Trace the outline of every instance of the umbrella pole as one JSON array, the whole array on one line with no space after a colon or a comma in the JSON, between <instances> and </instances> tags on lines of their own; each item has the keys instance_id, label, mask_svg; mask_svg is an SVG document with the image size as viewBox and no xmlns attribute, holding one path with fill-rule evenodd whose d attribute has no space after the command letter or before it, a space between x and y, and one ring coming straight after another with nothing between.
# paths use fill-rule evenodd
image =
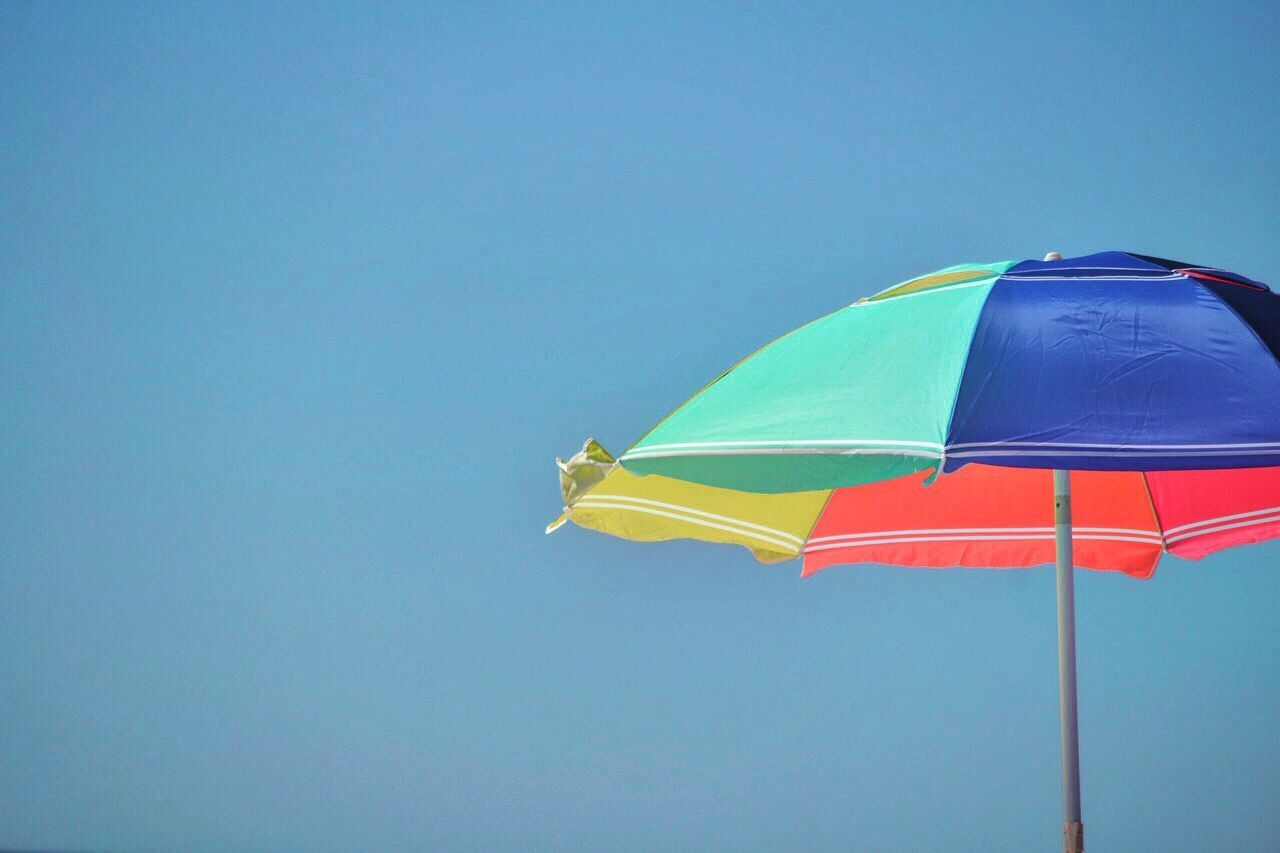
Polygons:
<instances>
[{"instance_id":1,"label":"umbrella pole","mask_svg":"<svg viewBox=\"0 0 1280 853\"><path fill-rule=\"evenodd\" d=\"M1060 703L1062 754L1064 820L1063 830L1064 853L1084 853L1083 827L1081 819L1076 674L1075 623L1071 506L1069 470L1053 470L1054 489Z\"/></svg>"}]
</instances>

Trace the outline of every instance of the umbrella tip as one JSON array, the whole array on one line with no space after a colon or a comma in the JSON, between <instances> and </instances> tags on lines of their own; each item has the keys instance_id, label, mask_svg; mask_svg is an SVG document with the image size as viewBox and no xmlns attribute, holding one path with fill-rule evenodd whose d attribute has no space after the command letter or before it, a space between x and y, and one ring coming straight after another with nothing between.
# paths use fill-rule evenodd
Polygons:
<instances>
[{"instance_id":1,"label":"umbrella tip","mask_svg":"<svg viewBox=\"0 0 1280 853\"><path fill-rule=\"evenodd\" d=\"M1062 260L1062 254L1056 251L1051 251L1045 255L1043 260L1047 262L1050 261L1058 261Z\"/></svg>"}]
</instances>

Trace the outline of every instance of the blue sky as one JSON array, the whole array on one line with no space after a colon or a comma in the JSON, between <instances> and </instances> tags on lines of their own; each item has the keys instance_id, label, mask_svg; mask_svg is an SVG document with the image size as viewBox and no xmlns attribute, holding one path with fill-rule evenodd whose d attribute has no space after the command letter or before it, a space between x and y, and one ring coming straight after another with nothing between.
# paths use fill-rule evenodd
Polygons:
<instances>
[{"instance_id":1,"label":"blue sky","mask_svg":"<svg viewBox=\"0 0 1280 853\"><path fill-rule=\"evenodd\" d=\"M541 534L560 506L552 462L592 435L617 451L718 371L777 334L890 283L955 262L1126 249L1219 265L1265 280L1280 280L1280 73L1274 51L1280 19L1269 4L733 4L82 5L10 3L0 8L0 766L0 846L108 850L1059 850L1060 798L1053 573L834 568L802 583L797 564L761 568L742 551L688 543L641 546L573 529ZM1084 573L1077 579L1084 814L1091 851L1280 849L1274 804L1280 785L1280 545L1269 542L1193 563L1169 559L1152 582Z\"/></svg>"}]
</instances>

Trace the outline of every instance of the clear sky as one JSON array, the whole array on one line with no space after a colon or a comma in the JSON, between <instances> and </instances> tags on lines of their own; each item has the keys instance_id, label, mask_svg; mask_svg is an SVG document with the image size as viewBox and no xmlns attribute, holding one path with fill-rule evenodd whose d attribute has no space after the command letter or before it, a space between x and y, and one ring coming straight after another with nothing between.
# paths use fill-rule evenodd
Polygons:
<instances>
[{"instance_id":1,"label":"clear sky","mask_svg":"<svg viewBox=\"0 0 1280 853\"><path fill-rule=\"evenodd\" d=\"M4 3L0 12L0 846L106 850L711 850L1054 851L1061 845L1053 569L1003 572L838 567L801 582L797 563L762 568L740 549L685 543L643 546L571 528L543 537L560 504L553 462L592 435L617 452L724 366L787 329L899 280L953 263L1125 249L1223 266L1271 282L1280 281L1280 16L1274 4L770 4L144 5ZM1280 850L1280 542L1188 562L1168 558L1152 582L1082 572L1078 585L1083 804L1091 852Z\"/></svg>"}]
</instances>

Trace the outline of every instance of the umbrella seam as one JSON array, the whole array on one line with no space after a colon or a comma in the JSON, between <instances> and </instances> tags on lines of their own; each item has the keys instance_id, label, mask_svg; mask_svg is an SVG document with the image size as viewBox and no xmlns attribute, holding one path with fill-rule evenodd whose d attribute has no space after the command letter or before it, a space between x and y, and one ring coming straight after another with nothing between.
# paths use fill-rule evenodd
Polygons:
<instances>
[{"instance_id":1,"label":"umbrella seam","mask_svg":"<svg viewBox=\"0 0 1280 853\"><path fill-rule=\"evenodd\" d=\"M943 432L943 448L939 463L933 476L939 476L944 472L950 448L948 440L952 434L958 404L972 353L976 335L989 304L990 297L1002 277L1025 261L1012 264L992 281L987 294L975 315L973 323L956 378L946 421Z\"/></svg>"},{"instance_id":2,"label":"umbrella seam","mask_svg":"<svg viewBox=\"0 0 1280 853\"><path fill-rule=\"evenodd\" d=\"M1146 472L1139 472L1143 484L1149 507L1151 511L1157 527L1160 531L1162 550L1168 552L1168 544L1165 538L1166 531L1155 504L1154 496L1150 487Z\"/></svg>"},{"instance_id":3,"label":"umbrella seam","mask_svg":"<svg viewBox=\"0 0 1280 853\"><path fill-rule=\"evenodd\" d=\"M815 517L804 540L801 545L802 569L802 579L804 575L803 556L807 549L808 545L812 539L813 535L827 510L834 494L838 490L833 488L828 493L819 511Z\"/></svg>"},{"instance_id":4,"label":"umbrella seam","mask_svg":"<svg viewBox=\"0 0 1280 853\"><path fill-rule=\"evenodd\" d=\"M1259 347L1263 349L1266 354L1270 356L1273 364L1280 370L1280 357L1274 353L1251 323L1246 320L1234 307L1211 288L1193 277L1188 276L1187 279L1207 293L1235 317L1247 330Z\"/></svg>"}]
</instances>

